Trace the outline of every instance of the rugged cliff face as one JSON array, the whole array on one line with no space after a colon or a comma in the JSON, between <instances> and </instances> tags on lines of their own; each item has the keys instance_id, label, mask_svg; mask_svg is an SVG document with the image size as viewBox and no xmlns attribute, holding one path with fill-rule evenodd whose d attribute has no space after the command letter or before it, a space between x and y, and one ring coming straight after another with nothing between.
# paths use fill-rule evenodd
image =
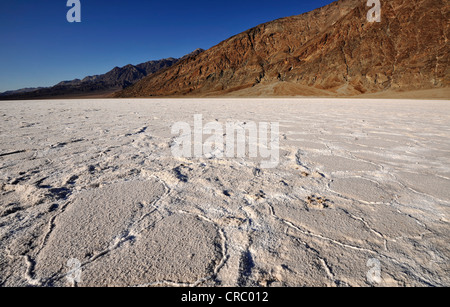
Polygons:
<instances>
[{"instance_id":1,"label":"rugged cliff face","mask_svg":"<svg viewBox=\"0 0 450 307\"><path fill-rule=\"evenodd\" d=\"M134 97L192 95L222 95L232 93L244 95L257 95L261 93L273 95L353 95L391 90L401 91L448 87L450 83L449 63L450 59L448 37L450 23L449 2L445 0L396 0L382 1L382 19L380 23L367 22L367 0L342 0L305 14L284 18L263 24L228 39L204 52L179 62L173 66L146 77L132 86L116 94L117 97Z\"/></svg>"}]
</instances>

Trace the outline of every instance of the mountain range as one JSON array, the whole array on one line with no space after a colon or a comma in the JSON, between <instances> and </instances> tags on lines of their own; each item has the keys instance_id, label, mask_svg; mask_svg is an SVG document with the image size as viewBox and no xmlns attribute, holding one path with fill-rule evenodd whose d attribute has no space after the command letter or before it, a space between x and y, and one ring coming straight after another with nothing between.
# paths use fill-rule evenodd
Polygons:
<instances>
[{"instance_id":1,"label":"mountain range","mask_svg":"<svg viewBox=\"0 0 450 307\"><path fill-rule=\"evenodd\" d=\"M442 90L441 98L450 98L450 49L448 40L450 23L450 5L448 0L397 0L381 1L381 22L369 22L367 16L369 9L366 0L339 0L321 8L300 15L283 18L262 24L234 36L205 51L200 49L180 59L171 58L113 69L104 75L92 76L83 79L62 82L50 88L23 91L0 97L4 99L15 98L19 99L93 95L122 98L134 97L235 96L241 97L264 96L349 96L421 91Z\"/></svg>"},{"instance_id":2,"label":"mountain range","mask_svg":"<svg viewBox=\"0 0 450 307\"><path fill-rule=\"evenodd\" d=\"M135 83L145 77L155 73L160 70L171 66L178 62L203 52L204 50L199 48L187 55L179 59L171 58L150 61L136 65L127 65L123 67L116 67L104 74L85 77L82 80L76 79L69 81L63 81L51 87L43 88L29 88L5 92L0 94L0 99L10 99L49 98L72 97L83 97L87 96L94 97L100 97L105 96L127 87Z\"/></svg>"}]
</instances>

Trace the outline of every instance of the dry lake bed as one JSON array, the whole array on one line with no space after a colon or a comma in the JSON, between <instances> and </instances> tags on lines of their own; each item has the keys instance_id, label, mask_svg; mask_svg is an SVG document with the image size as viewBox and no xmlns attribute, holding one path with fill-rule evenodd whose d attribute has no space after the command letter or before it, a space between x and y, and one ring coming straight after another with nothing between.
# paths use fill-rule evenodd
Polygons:
<instances>
[{"instance_id":1,"label":"dry lake bed","mask_svg":"<svg viewBox=\"0 0 450 307\"><path fill-rule=\"evenodd\" d=\"M149 100L68 100L0 102L0 286L450 286L450 101L326 99L153 99ZM209 153L205 148L215 128L217 145L228 140L227 125L231 122L242 127L258 127L257 139L247 136L248 148L235 156L223 154L229 143ZM263 142L264 123L276 123L265 140L271 156L262 147L252 156L250 144ZM180 148L180 137L183 141L192 140L192 147L181 155L174 154L174 148ZM276 162L270 167L262 167L266 159Z\"/></svg>"}]
</instances>

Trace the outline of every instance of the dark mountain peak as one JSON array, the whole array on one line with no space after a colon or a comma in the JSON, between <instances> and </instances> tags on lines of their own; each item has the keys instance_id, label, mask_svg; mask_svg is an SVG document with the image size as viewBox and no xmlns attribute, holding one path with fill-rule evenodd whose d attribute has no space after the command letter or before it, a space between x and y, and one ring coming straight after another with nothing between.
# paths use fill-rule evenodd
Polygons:
<instances>
[{"instance_id":1,"label":"dark mountain peak","mask_svg":"<svg viewBox=\"0 0 450 307\"><path fill-rule=\"evenodd\" d=\"M205 52L205 50L201 48L198 48L194 50L194 51L189 54L190 55L196 55L203 52L204 50Z\"/></svg>"},{"instance_id":2,"label":"dark mountain peak","mask_svg":"<svg viewBox=\"0 0 450 307\"><path fill-rule=\"evenodd\" d=\"M188 58L194 57L201 53L205 51L205 50L201 48L197 48L197 49L190 53L186 55L181 58L180 57L180 61L184 60Z\"/></svg>"},{"instance_id":3,"label":"dark mountain peak","mask_svg":"<svg viewBox=\"0 0 450 307\"><path fill-rule=\"evenodd\" d=\"M54 86L60 86L71 85L78 84L82 81L79 79L76 79L72 80L62 81L60 82L56 85Z\"/></svg>"}]
</instances>

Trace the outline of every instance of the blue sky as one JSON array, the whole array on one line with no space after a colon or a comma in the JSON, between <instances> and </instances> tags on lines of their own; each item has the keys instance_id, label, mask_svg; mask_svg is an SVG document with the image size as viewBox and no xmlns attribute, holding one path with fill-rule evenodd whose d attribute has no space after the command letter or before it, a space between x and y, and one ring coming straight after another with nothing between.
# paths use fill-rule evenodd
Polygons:
<instances>
[{"instance_id":1,"label":"blue sky","mask_svg":"<svg viewBox=\"0 0 450 307\"><path fill-rule=\"evenodd\" d=\"M67 0L49 0L29 1L21 0L5 1L1 0L0 5L0 65L0 92L25 87L50 86L59 82L107 72L114 67L170 57L180 57L198 48L207 49L232 36L259 24L279 18L303 13L333 2L333 0L276 0L264 0L252 1L238 0L218 1L214 0L166 1L112 0L105 1L95 0L81 0L81 23L69 23L66 19L67 12L70 8L66 7Z\"/></svg>"}]
</instances>

